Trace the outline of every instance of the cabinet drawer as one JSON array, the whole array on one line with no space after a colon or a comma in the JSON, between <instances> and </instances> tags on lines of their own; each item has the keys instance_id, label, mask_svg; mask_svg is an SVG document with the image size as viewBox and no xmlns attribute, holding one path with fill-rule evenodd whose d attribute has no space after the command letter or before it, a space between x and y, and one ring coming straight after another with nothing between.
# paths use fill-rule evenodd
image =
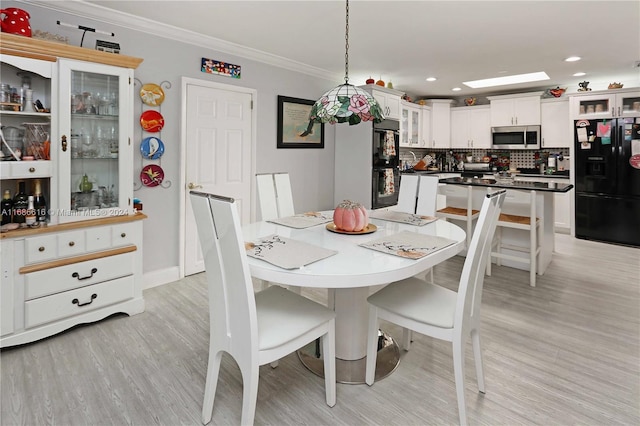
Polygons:
<instances>
[{"instance_id":1,"label":"cabinet drawer","mask_svg":"<svg viewBox=\"0 0 640 426\"><path fill-rule=\"evenodd\" d=\"M17 178L25 178L48 177L52 175L52 161L21 161L19 162L15 162L10 165L10 172L12 177ZM5 167L4 163L2 167Z\"/></svg>"},{"instance_id":2,"label":"cabinet drawer","mask_svg":"<svg viewBox=\"0 0 640 426\"><path fill-rule=\"evenodd\" d=\"M134 294L134 279L132 275L115 280L92 285L32 300L25 302L25 327L28 328L61 319L67 317L84 313L132 298Z\"/></svg>"},{"instance_id":3,"label":"cabinet drawer","mask_svg":"<svg viewBox=\"0 0 640 426\"><path fill-rule=\"evenodd\" d=\"M25 274L25 300L28 300L98 283L116 278L132 275L134 270L134 253L127 253L119 255L106 257Z\"/></svg>"},{"instance_id":4,"label":"cabinet drawer","mask_svg":"<svg viewBox=\"0 0 640 426\"><path fill-rule=\"evenodd\" d=\"M67 257L79 254L85 252L85 235L84 231L73 231L59 234L57 244L59 257Z\"/></svg>"},{"instance_id":5,"label":"cabinet drawer","mask_svg":"<svg viewBox=\"0 0 640 426\"><path fill-rule=\"evenodd\" d=\"M88 228L86 231L86 248L88 252L98 251L102 250L107 249L111 246L111 226L102 226L104 227Z\"/></svg>"},{"instance_id":6,"label":"cabinet drawer","mask_svg":"<svg viewBox=\"0 0 640 426\"><path fill-rule=\"evenodd\" d=\"M125 223L112 226L112 232L111 239L112 247L117 247L129 245L134 245L136 240L136 227L139 224L133 223Z\"/></svg>"},{"instance_id":7,"label":"cabinet drawer","mask_svg":"<svg viewBox=\"0 0 640 426\"><path fill-rule=\"evenodd\" d=\"M57 249L57 236L55 234L26 238L25 239L25 259L27 264L40 262L53 259L57 256L56 247Z\"/></svg>"}]
</instances>

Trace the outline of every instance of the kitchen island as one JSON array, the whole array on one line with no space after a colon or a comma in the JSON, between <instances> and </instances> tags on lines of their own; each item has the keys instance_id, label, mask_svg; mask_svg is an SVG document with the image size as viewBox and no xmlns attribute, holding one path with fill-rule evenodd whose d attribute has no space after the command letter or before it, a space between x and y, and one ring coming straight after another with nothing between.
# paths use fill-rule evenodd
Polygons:
<instances>
[{"instance_id":1,"label":"kitchen island","mask_svg":"<svg viewBox=\"0 0 640 426\"><path fill-rule=\"evenodd\" d=\"M541 231L539 235L541 249L538 261L538 275L543 275L551 260L555 248L554 233L554 193L565 193L573 189L573 185L566 183L535 181L521 181L517 180L507 183L499 183L494 179L482 178L452 177L440 179L440 184L473 186L473 209L479 209L488 188L530 191L536 191L536 213L541 222ZM503 239L513 245L517 246L528 247L529 243L529 237L525 231L513 229L504 229ZM503 260L503 265L521 269L528 270L529 266L525 264ZM528 215L527 211L523 210L514 214ZM506 201L503 210L510 207ZM519 255L515 251L513 255Z\"/></svg>"}]
</instances>

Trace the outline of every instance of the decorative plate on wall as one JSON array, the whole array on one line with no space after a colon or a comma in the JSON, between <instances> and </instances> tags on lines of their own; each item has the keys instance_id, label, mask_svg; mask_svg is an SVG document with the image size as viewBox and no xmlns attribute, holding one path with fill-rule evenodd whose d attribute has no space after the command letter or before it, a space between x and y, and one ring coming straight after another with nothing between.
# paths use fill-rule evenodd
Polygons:
<instances>
[{"instance_id":1,"label":"decorative plate on wall","mask_svg":"<svg viewBox=\"0 0 640 426\"><path fill-rule=\"evenodd\" d=\"M159 132L164 126L164 120L163 116L159 112L151 110L147 110L142 113L140 117L140 123L143 129L148 132L152 133Z\"/></svg>"},{"instance_id":2,"label":"decorative plate on wall","mask_svg":"<svg viewBox=\"0 0 640 426\"><path fill-rule=\"evenodd\" d=\"M159 159L163 155L164 151L164 145L162 141L158 138L154 137L148 137L141 141L140 148L142 156L146 159Z\"/></svg>"},{"instance_id":3,"label":"decorative plate on wall","mask_svg":"<svg viewBox=\"0 0 640 426\"><path fill-rule=\"evenodd\" d=\"M155 187L161 184L164 178L164 174L163 170L160 166L153 164L144 167L140 174L140 178L143 185L149 187Z\"/></svg>"},{"instance_id":4,"label":"decorative plate on wall","mask_svg":"<svg viewBox=\"0 0 640 426\"><path fill-rule=\"evenodd\" d=\"M144 104L151 106L158 106L164 101L165 95L163 89L159 85L151 83L143 85L140 91L140 96Z\"/></svg>"}]
</instances>

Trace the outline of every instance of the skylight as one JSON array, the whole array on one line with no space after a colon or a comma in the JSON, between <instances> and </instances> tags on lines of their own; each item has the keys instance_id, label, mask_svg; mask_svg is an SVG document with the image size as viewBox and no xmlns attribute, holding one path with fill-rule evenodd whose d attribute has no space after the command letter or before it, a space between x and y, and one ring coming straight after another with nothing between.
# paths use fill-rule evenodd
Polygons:
<instances>
[{"instance_id":1,"label":"skylight","mask_svg":"<svg viewBox=\"0 0 640 426\"><path fill-rule=\"evenodd\" d=\"M534 72L536 73L531 73L507 76L464 82L462 83L465 85L472 88L482 88L514 84L546 80L551 78L544 72Z\"/></svg>"}]
</instances>

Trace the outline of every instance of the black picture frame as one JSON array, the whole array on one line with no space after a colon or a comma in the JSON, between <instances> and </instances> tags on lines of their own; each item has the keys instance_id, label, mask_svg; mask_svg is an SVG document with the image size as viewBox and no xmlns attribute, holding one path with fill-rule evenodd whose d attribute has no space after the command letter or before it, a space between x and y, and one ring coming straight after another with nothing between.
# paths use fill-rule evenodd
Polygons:
<instances>
[{"instance_id":1,"label":"black picture frame","mask_svg":"<svg viewBox=\"0 0 640 426\"><path fill-rule=\"evenodd\" d=\"M277 148L324 148L324 124L318 123L314 123L310 133L306 134L309 126L309 114L315 101L297 98L282 96L278 95L277 132Z\"/></svg>"}]
</instances>

